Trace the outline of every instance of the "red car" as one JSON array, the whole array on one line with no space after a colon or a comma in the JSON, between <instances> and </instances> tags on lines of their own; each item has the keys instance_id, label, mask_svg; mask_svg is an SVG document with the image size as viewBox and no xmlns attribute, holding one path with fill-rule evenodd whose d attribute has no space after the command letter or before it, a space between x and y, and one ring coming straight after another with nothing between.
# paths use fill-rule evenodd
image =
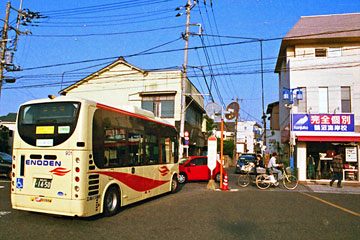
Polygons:
<instances>
[{"instance_id":1,"label":"red car","mask_svg":"<svg viewBox=\"0 0 360 240\"><path fill-rule=\"evenodd\" d=\"M178 179L179 183L185 183L186 181L199 180L209 180L211 176L210 171L207 164L207 157L205 156L188 156L190 157L183 158L180 160L179 165L179 177ZM217 161L216 167L213 171L213 178L214 178L216 182L220 182L220 163ZM223 173L225 173L225 170L223 170Z\"/></svg>"}]
</instances>

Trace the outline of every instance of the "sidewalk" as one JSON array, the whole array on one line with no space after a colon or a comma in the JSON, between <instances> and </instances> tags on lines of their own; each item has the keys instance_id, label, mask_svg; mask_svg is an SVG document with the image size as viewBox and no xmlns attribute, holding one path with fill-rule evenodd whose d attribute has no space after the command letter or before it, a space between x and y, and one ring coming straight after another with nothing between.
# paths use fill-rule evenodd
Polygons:
<instances>
[{"instance_id":1,"label":"sidewalk","mask_svg":"<svg viewBox=\"0 0 360 240\"><path fill-rule=\"evenodd\" d=\"M308 190L309 191L319 193L330 193L349 194L360 194L360 187L358 186L351 186L343 185L342 188L336 188L336 183L331 187L330 188L329 184L302 184L298 186L301 187L302 187Z\"/></svg>"}]
</instances>

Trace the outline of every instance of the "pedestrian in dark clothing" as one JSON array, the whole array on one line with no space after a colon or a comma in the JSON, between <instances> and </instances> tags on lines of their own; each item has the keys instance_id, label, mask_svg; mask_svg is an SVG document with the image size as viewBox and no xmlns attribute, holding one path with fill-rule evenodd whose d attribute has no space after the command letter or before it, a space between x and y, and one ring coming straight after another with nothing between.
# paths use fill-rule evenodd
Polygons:
<instances>
[{"instance_id":1,"label":"pedestrian in dark clothing","mask_svg":"<svg viewBox=\"0 0 360 240\"><path fill-rule=\"evenodd\" d=\"M252 169L254 169L254 173L257 174L257 170L255 170L259 167L264 167L264 163L263 162L262 157L261 155L257 155L256 158L255 163L255 167Z\"/></svg>"},{"instance_id":2,"label":"pedestrian in dark clothing","mask_svg":"<svg viewBox=\"0 0 360 240\"><path fill-rule=\"evenodd\" d=\"M263 164L262 156L261 155L257 155L256 158L255 166L258 167L264 167L264 162Z\"/></svg>"},{"instance_id":3,"label":"pedestrian in dark clothing","mask_svg":"<svg viewBox=\"0 0 360 240\"><path fill-rule=\"evenodd\" d=\"M336 153L338 154L334 156L332 161L331 162L333 170L334 175L331 181L330 182L330 186L332 186L335 180L338 180L337 185L338 188L342 188L341 183L343 176L343 170L344 166L343 157L339 152Z\"/></svg>"}]
</instances>

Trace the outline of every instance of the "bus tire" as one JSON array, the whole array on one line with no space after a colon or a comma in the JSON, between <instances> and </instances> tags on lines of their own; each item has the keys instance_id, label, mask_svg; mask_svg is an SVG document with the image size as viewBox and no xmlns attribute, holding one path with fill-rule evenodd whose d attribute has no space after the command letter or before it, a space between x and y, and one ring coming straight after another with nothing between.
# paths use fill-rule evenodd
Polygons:
<instances>
[{"instance_id":1,"label":"bus tire","mask_svg":"<svg viewBox=\"0 0 360 240\"><path fill-rule=\"evenodd\" d=\"M104 198L104 205L103 212L106 217L109 217L114 215L119 211L120 203L120 194L118 188L117 189L114 185L107 190L107 191Z\"/></svg>"},{"instance_id":2,"label":"bus tire","mask_svg":"<svg viewBox=\"0 0 360 240\"><path fill-rule=\"evenodd\" d=\"M176 175L174 176L173 177L171 183L171 193L176 193L178 189L178 179Z\"/></svg>"}]
</instances>

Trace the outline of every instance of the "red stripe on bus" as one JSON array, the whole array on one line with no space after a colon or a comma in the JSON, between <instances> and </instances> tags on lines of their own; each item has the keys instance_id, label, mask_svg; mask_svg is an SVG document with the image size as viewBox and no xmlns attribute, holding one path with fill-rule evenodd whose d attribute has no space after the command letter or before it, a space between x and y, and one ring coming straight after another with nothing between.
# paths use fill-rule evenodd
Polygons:
<instances>
[{"instance_id":1,"label":"red stripe on bus","mask_svg":"<svg viewBox=\"0 0 360 240\"><path fill-rule=\"evenodd\" d=\"M102 104L98 103L97 102L96 107L103 109L112 111L116 112L130 116L131 116L142 119L153 122L168 126L175 128L173 127L175 126L168 124L164 123L154 120L142 115L133 113L127 111L112 107Z\"/></svg>"},{"instance_id":2,"label":"red stripe on bus","mask_svg":"<svg viewBox=\"0 0 360 240\"><path fill-rule=\"evenodd\" d=\"M169 182L168 180L165 181L152 179L130 174L118 172L114 172L102 171L100 172L94 172L96 173L104 175L115 178L116 179L132 189L138 191L138 192L147 191L155 188Z\"/></svg>"}]
</instances>

